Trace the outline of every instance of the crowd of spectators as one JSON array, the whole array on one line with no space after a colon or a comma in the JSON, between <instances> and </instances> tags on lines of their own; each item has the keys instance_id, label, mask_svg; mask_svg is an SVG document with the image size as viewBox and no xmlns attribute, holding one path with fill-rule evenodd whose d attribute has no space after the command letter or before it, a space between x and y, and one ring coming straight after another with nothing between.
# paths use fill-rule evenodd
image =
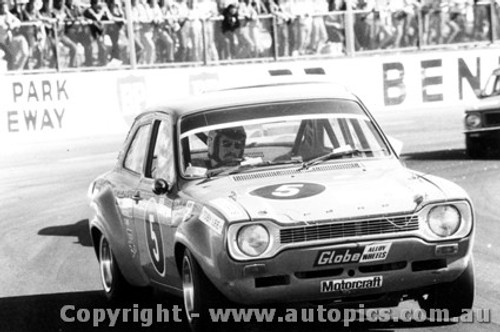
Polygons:
<instances>
[{"instance_id":1,"label":"crowd of spectators","mask_svg":"<svg viewBox=\"0 0 500 332\"><path fill-rule=\"evenodd\" d=\"M347 1L341 0L130 0L134 40L135 57L139 66L177 62L197 62L277 56L281 57L319 54L342 53L346 42L345 15ZM126 11L122 0L0 0L0 57L6 61L9 70L70 67L111 66L130 63L130 58ZM498 16L500 6L489 1L462 0L352 0L354 35L354 47L356 51L412 47L474 41L491 40L493 26L500 26L490 20Z\"/></svg>"}]
</instances>

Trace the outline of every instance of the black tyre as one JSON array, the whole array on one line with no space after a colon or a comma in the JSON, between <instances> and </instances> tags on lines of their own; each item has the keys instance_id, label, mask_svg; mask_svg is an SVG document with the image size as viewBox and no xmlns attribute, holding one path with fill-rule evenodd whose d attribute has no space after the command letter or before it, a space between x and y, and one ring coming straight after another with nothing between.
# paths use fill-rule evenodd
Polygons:
<instances>
[{"instance_id":1,"label":"black tyre","mask_svg":"<svg viewBox=\"0 0 500 332\"><path fill-rule=\"evenodd\" d=\"M480 159L485 157L487 153L487 148L485 147L485 143L483 139L479 138L475 138L467 136L465 144L466 144L466 152L469 157L475 159Z\"/></svg>"},{"instance_id":2,"label":"black tyre","mask_svg":"<svg viewBox=\"0 0 500 332\"><path fill-rule=\"evenodd\" d=\"M219 331L225 325L212 322L208 308L220 308L225 306L226 301L222 295L213 285L208 279L188 249L186 249L183 256L181 273L183 288L184 309L185 309L187 320L192 331L196 332L201 331L209 331L216 327Z\"/></svg>"},{"instance_id":3,"label":"black tyre","mask_svg":"<svg viewBox=\"0 0 500 332\"><path fill-rule=\"evenodd\" d=\"M471 259L465 271L454 281L450 283L438 285L431 290L426 299L423 298L418 301L421 308L425 310L429 314L431 309L445 309L449 311L449 318L462 316L463 310L467 310L472 308L475 294L475 286L473 260Z\"/></svg>"},{"instance_id":4,"label":"black tyre","mask_svg":"<svg viewBox=\"0 0 500 332\"><path fill-rule=\"evenodd\" d=\"M125 297L132 288L127 282L123 276L119 268L109 243L107 239L103 236L101 236L99 242L98 255L100 275L106 297L110 300L116 300L125 298Z\"/></svg>"}]
</instances>

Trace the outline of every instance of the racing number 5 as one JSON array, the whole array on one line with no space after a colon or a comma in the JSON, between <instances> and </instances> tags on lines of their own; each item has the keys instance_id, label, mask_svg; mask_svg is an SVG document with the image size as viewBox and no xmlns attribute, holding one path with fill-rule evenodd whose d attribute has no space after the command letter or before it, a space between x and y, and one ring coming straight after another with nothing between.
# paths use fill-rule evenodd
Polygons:
<instances>
[{"instance_id":1,"label":"racing number 5","mask_svg":"<svg viewBox=\"0 0 500 332\"><path fill-rule=\"evenodd\" d=\"M155 222L154 216L151 214L149 214L150 233L150 237L154 244L154 247L150 249L152 249L152 251L154 258L155 263L159 262L160 257L158 244L158 240L155 232L153 228L153 225Z\"/></svg>"},{"instance_id":2,"label":"racing number 5","mask_svg":"<svg viewBox=\"0 0 500 332\"><path fill-rule=\"evenodd\" d=\"M165 272L165 267L162 238L160 226L157 215L151 211L147 211L146 214L145 226L147 245L150 256L153 266L157 273L163 276Z\"/></svg>"},{"instance_id":3,"label":"racing number 5","mask_svg":"<svg viewBox=\"0 0 500 332\"><path fill-rule=\"evenodd\" d=\"M303 184L284 184L274 190L272 193L273 196L282 197L289 197L298 195L300 193L300 189L305 185Z\"/></svg>"}]
</instances>

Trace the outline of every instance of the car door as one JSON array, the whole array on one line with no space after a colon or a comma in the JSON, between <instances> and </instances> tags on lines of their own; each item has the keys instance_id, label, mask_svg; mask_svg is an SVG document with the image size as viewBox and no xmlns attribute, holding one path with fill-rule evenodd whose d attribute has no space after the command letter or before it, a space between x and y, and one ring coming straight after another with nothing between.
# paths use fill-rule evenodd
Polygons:
<instances>
[{"instance_id":1,"label":"car door","mask_svg":"<svg viewBox=\"0 0 500 332\"><path fill-rule=\"evenodd\" d=\"M171 223L172 208L175 197L175 190L165 193L153 193L153 187L156 179L163 179L172 187L175 181L175 172L172 119L163 113L160 118L154 121L151 141L145 168L144 176L142 177L137 190L141 200L134 206L134 216L141 250L141 263L146 273L152 281L167 286L180 287L180 281L175 262L174 251L174 236L175 228Z\"/></svg>"},{"instance_id":2,"label":"car door","mask_svg":"<svg viewBox=\"0 0 500 332\"><path fill-rule=\"evenodd\" d=\"M134 259L138 259L137 256L138 250L137 235L134 222L134 207L137 202L137 188L141 180L145 163L146 155L145 151L150 139L151 123L139 123L131 129L131 138L125 143L124 156L119 158L117 166L110 176L110 183L113 183L113 191L123 222L123 226L127 236L127 245Z\"/></svg>"}]
</instances>

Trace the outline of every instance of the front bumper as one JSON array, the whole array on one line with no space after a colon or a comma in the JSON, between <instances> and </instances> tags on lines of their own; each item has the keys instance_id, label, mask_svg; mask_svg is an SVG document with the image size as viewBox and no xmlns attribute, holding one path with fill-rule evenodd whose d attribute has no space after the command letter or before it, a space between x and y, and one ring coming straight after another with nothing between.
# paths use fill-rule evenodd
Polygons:
<instances>
[{"instance_id":1,"label":"front bumper","mask_svg":"<svg viewBox=\"0 0 500 332\"><path fill-rule=\"evenodd\" d=\"M286 303L294 303L318 301L344 302L355 301L360 298L365 298L364 304L372 299L376 302L378 298L388 293L411 293L412 290L423 289L430 286L453 281L460 276L469 263L471 252L471 241L470 237L448 242L428 243L421 239L413 238L387 239L326 246L302 248L284 251L271 259L249 262L236 262L224 255L220 255L217 264L219 271L206 271L208 276L219 290L231 301L243 304ZM390 243L390 248L385 259L366 263L341 263L324 266L315 266L320 252L325 250L330 251L345 252L348 248L351 253L371 245ZM378 278L381 282L374 287L325 292L321 291L322 281L333 280L337 282L355 280L363 280L363 278Z\"/></svg>"},{"instance_id":2,"label":"front bumper","mask_svg":"<svg viewBox=\"0 0 500 332\"><path fill-rule=\"evenodd\" d=\"M469 129L464 131L464 134L471 137L495 136L500 136L500 126L498 127L485 127L474 129Z\"/></svg>"}]
</instances>

